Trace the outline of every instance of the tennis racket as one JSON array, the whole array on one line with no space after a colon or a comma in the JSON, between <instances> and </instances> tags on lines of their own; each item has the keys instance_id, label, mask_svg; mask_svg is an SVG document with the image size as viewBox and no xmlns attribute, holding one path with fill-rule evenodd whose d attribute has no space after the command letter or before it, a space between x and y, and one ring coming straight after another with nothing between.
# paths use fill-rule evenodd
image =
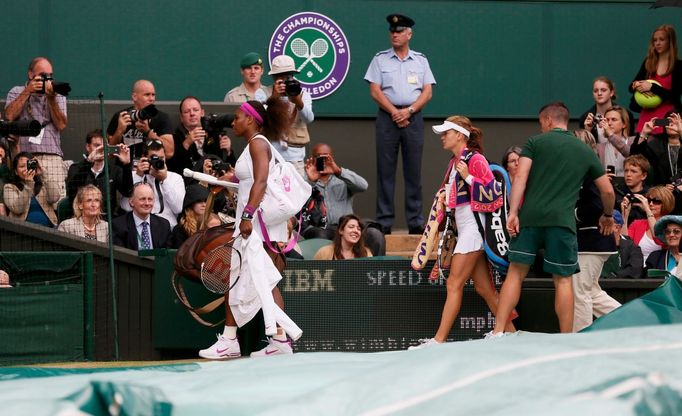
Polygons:
<instances>
[{"instance_id":1,"label":"tennis racket","mask_svg":"<svg viewBox=\"0 0 682 416\"><path fill-rule=\"evenodd\" d=\"M456 233L452 217L453 213L448 211L446 218L446 224L440 239L437 252L437 264L440 277L447 278L448 271L449 271L456 243Z\"/></svg>"},{"instance_id":2,"label":"tennis racket","mask_svg":"<svg viewBox=\"0 0 682 416\"><path fill-rule=\"evenodd\" d=\"M217 294L224 294L234 287L239 279L239 272L241 265L241 253L233 245L235 240L233 237L229 242L223 245L219 246L207 253L201 265L200 276L202 284L210 291ZM233 260L233 253L238 264L236 268L237 276L232 276Z\"/></svg>"}]
</instances>

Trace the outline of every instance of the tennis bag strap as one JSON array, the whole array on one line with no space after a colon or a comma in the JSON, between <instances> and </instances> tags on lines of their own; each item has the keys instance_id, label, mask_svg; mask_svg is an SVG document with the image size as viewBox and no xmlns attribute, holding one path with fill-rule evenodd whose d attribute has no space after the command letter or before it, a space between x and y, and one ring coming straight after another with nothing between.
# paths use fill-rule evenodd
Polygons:
<instances>
[{"instance_id":1,"label":"tennis bag strap","mask_svg":"<svg viewBox=\"0 0 682 416\"><path fill-rule=\"evenodd\" d=\"M222 296L208 303L201 307L196 308L191 305L186 295L182 282L183 276L176 272L174 272L171 278L171 283L177 297L182 304L188 311L193 318L202 325L208 327L216 327L224 323L225 319L214 323L203 319L201 316L212 312L215 310L225 302L225 296Z\"/></svg>"}]
</instances>

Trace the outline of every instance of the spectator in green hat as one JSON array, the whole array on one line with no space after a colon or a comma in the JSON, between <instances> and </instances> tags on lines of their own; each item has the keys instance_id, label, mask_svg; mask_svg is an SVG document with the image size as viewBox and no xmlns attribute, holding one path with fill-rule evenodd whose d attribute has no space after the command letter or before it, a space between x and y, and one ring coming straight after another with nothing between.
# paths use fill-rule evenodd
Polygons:
<instances>
[{"instance_id":1,"label":"spectator in green hat","mask_svg":"<svg viewBox=\"0 0 682 416\"><path fill-rule=\"evenodd\" d=\"M253 52L249 52L242 58L240 63L243 82L238 86L228 91L223 101L232 104L240 104L250 100L255 100L264 103L272 93L272 87L262 85L261 80L264 70L264 61L258 53Z\"/></svg>"}]
</instances>

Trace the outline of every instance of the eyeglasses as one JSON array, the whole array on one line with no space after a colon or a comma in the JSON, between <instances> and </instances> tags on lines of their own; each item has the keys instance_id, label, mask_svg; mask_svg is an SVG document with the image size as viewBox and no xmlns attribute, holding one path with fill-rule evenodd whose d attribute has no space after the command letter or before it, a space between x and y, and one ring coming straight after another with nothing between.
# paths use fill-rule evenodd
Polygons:
<instances>
[{"instance_id":1,"label":"eyeglasses","mask_svg":"<svg viewBox=\"0 0 682 416\"><path fill-rule=\"evenodd\" d=\"M654 198L647 198L649 203L649 204L660 205L662 204L662 201L660 199Z\"/></svg>"},{"instance_id":2,"label":"eyeglasses","mask_svg":"<svg viewBox=\"0 0 682 416\"><path fill-rule=\"evenodd\" d=\"M664 230L664 234L667 235L675 235L677 236L682 235L682 229L678 229L677 228L673 229L668 229Z\"/></svg>"}]
</instances>

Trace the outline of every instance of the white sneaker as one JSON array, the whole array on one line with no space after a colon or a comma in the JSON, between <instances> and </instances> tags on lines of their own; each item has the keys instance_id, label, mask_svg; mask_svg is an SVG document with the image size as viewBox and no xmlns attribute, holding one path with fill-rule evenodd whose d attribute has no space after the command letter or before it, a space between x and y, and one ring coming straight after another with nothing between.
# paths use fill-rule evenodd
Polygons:
<instances>
[{"instance_id":1,"label":"white sneaker","mask_svg":"<svg viewBox=\"0 0 682 416\"><path fill-rule=\"evenodd\" d=\"M494 333L494 331L490 331L484 335L484 339L489 341L501 338L505 336L505 334L504 332L500 332Z\"/></svg>"},{"instance_id":2,"label":"white sneaker","mask_svg":"<svg viewBox=\"0 0 682 416\"><path fill-rule=\"evenodd\" d=\"M221 334L217 335L218 340L211 347L199 351L199 356L203 358L217 360L235 358L241 357L240 348L237 337L231 339L225 337Z\"/></svg>"},{"instance_id":3,"label":"white sneaker","mask_svg":"<svg viewBox=\"0 0 682 416\"><path fill-rule=\"evenodd\" d=\"M418 345L408 347L408 350L416 350L426 348L437 345L441 344L433 338L428 338L430 339L420 339Z\"/></svg>"},{"instance_id":4,"label":"white sneaker","mask_svg":"<svg viewBox=\"0 0 682 416\"><path fill-rule=\"evenodd\" d=\"M293 351L291 342L287 337L287 341L281 341L273 338L269 338L268 345L264 348L258 351L251 353L250 357L263 357L275 355L282 355L293 354Z\"/></svg>"}]
</instances>

